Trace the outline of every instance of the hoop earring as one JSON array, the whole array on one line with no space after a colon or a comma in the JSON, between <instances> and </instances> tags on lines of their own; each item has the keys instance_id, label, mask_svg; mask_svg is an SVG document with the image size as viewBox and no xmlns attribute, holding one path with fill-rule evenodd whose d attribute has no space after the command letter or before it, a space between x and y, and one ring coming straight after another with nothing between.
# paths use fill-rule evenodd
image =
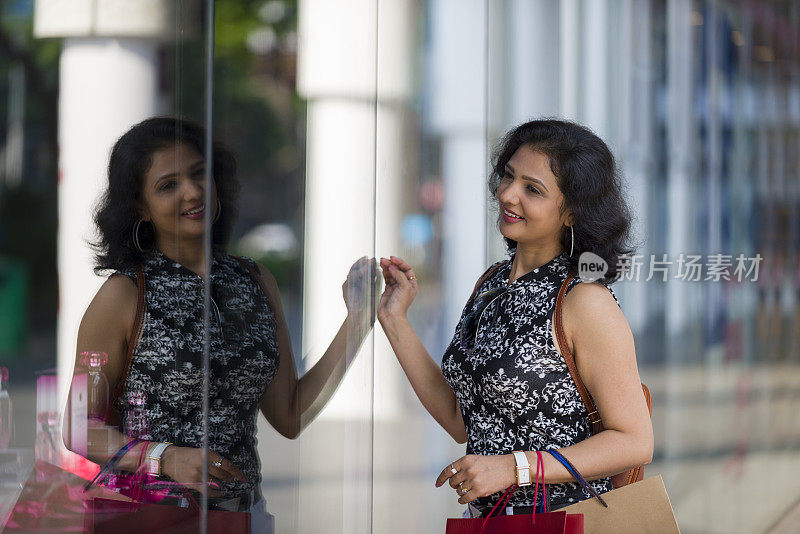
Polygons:
<instances>
[{"instance_id":1,"label":"hoop earring","mask_svg":"<svg viewBox=\"0 0 800 534\"><path fill-rule=\"evenodd\" d=\"M218 221L220 217L222 206L221 208L221 203L218 197L217 202L217 212L213 221L214 223Z\"/></svg>"},{"instance_id":2,"label":"hoop earring","mask_svg":"<svg viewBox=\"0 0 800 534\"><path fill-rule=\"evenodd\" d=\"M568 256L572 257L573 256L574 248L574 228L572 224L569 228L570 228L571 234L571 242L570 255Z\"/></svg>"},{"instance_id":3,"label":"hoop earring","mask_svg":"<svg viewBox=\"0 0 800 534\"><path fill-rule=\"evenodd\" d=\"M145 252L140 243L139 236L138 237L140 226L144 219L138 219L133 228L133 242L136 249L141 252Z\"/></svg>"}]
</instances>

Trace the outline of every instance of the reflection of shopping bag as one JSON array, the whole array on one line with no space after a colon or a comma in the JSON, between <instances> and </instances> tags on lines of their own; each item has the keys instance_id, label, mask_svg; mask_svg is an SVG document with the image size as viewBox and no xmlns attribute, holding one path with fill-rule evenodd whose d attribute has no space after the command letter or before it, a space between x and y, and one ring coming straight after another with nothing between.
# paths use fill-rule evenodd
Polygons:
<instances>
[{"instance_id":1,"label":"reflection of shopping bag","mask_svg":"<svg viewBox=\"0 0 800 534\"><path fill-rule=\"evenodd\" d=\"M133 498L132 503L97 498L85 501L84 531L91 534L120 534L145 532L178 534L199 532L202 520L201 513L196 501L184 486L173 482L159 482L145 472L143 461L146 447L141 448L138 466L133 473L114 472L119 460L141 440L133 439L116 452L95 477L84 486L84 491L88 490L96 483L102 483L124 495ZM209 510L206 519L208 532L240 534L250 534L250 513ZM178 488L193 506L191 509L176 506L153 504L163 499L171 489Z\"/></svg>"},{"instance_id":2,"label":"reflection of shopping bag","mask_svg":"<svg viewBox=\"0 0 800 534\"><path fill-rule=\"evenodd\" d=\"M84 532L88 534L137 534L144 533L194 534L200 531L201 517L199 510L155 504L144 504L103 499L94 499L86 502L87 510L85 516ZM243 512L234 512L209 510L207 517L208 533L250 534L250 514Z\"/></svg>"},{"instance_id":3,"label":"reflection of shopping bag","mask_svg":"<svg viewBox=\"0 0 800 534\"><path fill-rule=\"evenodd\" d=\"M616 534L636 533L679 534L679 529L661 476L659 475L601 494L603 499L608 505L606 509L596 499L590 499L560 509L566 512L584 514L585 534L596 534L612 532Z\"/></svg>"},{"instance_id":4,"label":"reflection of shopping bag","mask_svg":"<svg viewBox=\"0 0 800 534\"><path fill-rule=\"evenodd\" d=\"M93 487L86 493L83 488L86 480L51 464L37 461L20 494L6 523L0 522L0 528L4 533L21 532L81 532L84 524L85 508L85 501L96 498L128 500L127 498L102 487Z\"/></svg>"}]
</instances>

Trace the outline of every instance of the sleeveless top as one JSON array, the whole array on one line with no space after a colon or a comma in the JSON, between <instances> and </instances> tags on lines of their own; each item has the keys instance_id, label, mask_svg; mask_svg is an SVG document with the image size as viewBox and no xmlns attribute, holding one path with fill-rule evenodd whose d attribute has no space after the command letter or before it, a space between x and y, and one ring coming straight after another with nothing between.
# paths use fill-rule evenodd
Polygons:
<instances>
[{"instance_id":1,"label":"sleeveless top","mask_svg":"<svg viewBox=\"0 0 800 534\"><path fill-rule=\"evenodd\" d=\"M496 270L477 288L476 295L495 288L508 288L485 307L475 333L470 336L474 349L470 352L462 350L460 341L467 317L480 307L475 297L467 303L456 329L455 335L442 360L443 374L457 397L468 435L467 454L488 455L509 454L516 450L532 451L566 447L587 439L591 434L588 415L562 356L557 350L551 334L553 313L558 290L568 275L567 255L563 254L508 284L513 258L496 264ZM577 483L547 484L550 507L557 508L592 497ZM516 489L509 504L515 506L532 506L534 485ZM477 499L472 504L485 513L493 507L503 492ZM613 489L609 477L588 482L600 493ZM569 284L568 291L581 282L577 277ZM533 478L535 473L535 462L531 462ZM536 501L542 500L541 489Z\"/></svg>"},{"instance_id":2,"label":"sleeveless top","mask_svg":"<svg viewBox=\"0 0 800 534\"><path fill-rule=\"evenodd\" d=\"M146 280L145 310L141 332L132 359L125 389L123 419L124 432L144 440L169 442L182 447L202 447L204 434L203 393L204 381L202 363L204 343L203 317L205 281L197 274L157 251L146 254L141 267ZM226 497L240 496L260 487L260 464L256 449L256 421L259 400L276 374L279 360L275 317L260 286L236 258L215 250L210 275L211 286L209 388L209 410L207 419L208 447L237 465L247 477L249 483L217 481ZM135 408L125 401L140 393L142 406ZM134 268L117 272L136 281Z\"/></svg>"}]
</instances>

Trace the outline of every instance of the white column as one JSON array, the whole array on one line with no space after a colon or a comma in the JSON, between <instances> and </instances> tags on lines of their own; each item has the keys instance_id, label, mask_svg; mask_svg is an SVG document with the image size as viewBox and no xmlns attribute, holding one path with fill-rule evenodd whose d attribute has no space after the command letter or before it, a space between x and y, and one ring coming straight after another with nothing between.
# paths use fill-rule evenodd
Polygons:
<instances>
[{"instance_id":1,"label":"white column","mask_svg":"<svg viewBox=\"0 0 800 534\"><path fill-rule=\"evenodd\" d=\"M667 199L667 219L669 223L666 252L673 258L695 243L689 243L687 237L691 235L689 181L692 170L693 131L692 122L692 80L691 71L694 60L692 54L691 0L669 0L667 4L667 116L668 170ZM686 425L679 410L673 408L679 405L686 373L673 364L672 359L681 357L680 350L685 350L687 343L681 341L681 336L692 322L690 314L693 307L689 304L690 289L695 289L694 293L701 293L699 282L667 283L665 310L667 369L665 403L667 407L663 433L666 437L664 447L668 466L672 466L669 460L679 454L684 446ZM676 471L674 467L665 470L665 479L675 475Z\"/></svg>"},{"instance_id":2,"label":"white column","mask_svg":"<svg viewBox=\"0 0 800 534\"><path fill-rule=\"evenodd\" d=\"M580 43L582 37L580 19L580 0L562 0L560 6L559 26L560 30L559 38L560 58L560 116L565 119L572 120L579 120L580 98Z\"/></svg>"},{"instance_id":3,"label":"white column","mask_svg":"<svg viewBox=\"0 0 800 534\"><path fill-rule=\"evenodd\" d=\"M104 280L93 273L94 254L86 243L96 239L92 214L99 196L107 184L107 168L110 149L117 138L134 123L157 113L156 46L154 42L138 39L90 38L69 38L64 40L60 63L59 125L59 199L58 269L59 275L58 366L61 387L65 385L71 375L79 323L87 305Z\"/></svg>"},{"instance_id":4,"label":"white column","mask_svg":"<svg viewBox=\"0 0 800 534\"><path fill-rule=\"evenodd\" d=\"M691 221L689 209L691 205L689 181L693 166L692 156L694 139L692 123L693 119L692 82L691 68L693 64L691 15L692 5L691 0L672 0L667 4L668 28L667 85L668 97L668 153L667 218L669 222L667 253L675 259L681 252L688 253L687 247L696 246L694 242L687 242L687 237L692 235ZM667 336L671 337L683 332L691 317L689 313L692 307L688 306L690 283L674 283L668 285L665 312Z\"/></svg>"},{"instance_id":5,"label":"white column","mask_svg":"<svg viewBox=\"0 0 800 534\"><path fill-rule=\"evenodd\" d=\"M103 280L92 273L93 255L86 242L94 239L92 215L98 195L105 187L109 150L117 138L133 124L157 113L157 42L169 37L174 30L174 4L168 0L144 0L137 2L122 0L37 0L35 6L34 33L37 38L64 38L60 60L59 129L59 202L58 269L59 277L58 358L59 388L63 397L72 370L79 321L86 307Z\"/></svg>"},{"instance_id":6,"label":"white column","mask_svg":"<svg viewBox=\"0 0 800 534\"><path fill-rule=\"evenodd\" d=\"M647 238L650 211L648 203L650 178L653 170L652 142L653 118L651 107L651 56L650 9L649 0L623 0L620 4L620 48L618 53L620 58L619 93L615 99L619 107L619 134L617 156L624 172L624 182L627 186L627 199L629 207L633 210L634 220L632 231L633 241L643 246L635 252L648 258L651 251ZM632 330L637 333L643 330L651 319L652 311L648 305L656 288L644 281L645 275L640 281L626 282L620 285L619 296Z\"/></svg>"},{"instance_id":7,"label":"white column","mask_svg":"<svg viewBox=\"0 0 800 534\"><path fill-rule=\"evenodd\" d=\"M513 44L509 50L510 59L507 77L511 102L510 115L507 119L507 128L531 119L556 116L559 112L560 88L560 59L559 38L560 30L559 17L559 0L511 0L508 23ZM490 61L498 61L501 59L490 57Z\"/></svg>"},{"instance_id":8,"label":"white column","mask_svg":"<svg viewBox=\"0 0 800 534\"><path fill-rule=\"evenodd\" d=\"M491 171L490 155L502 136L506 133L511 122L511 110L514 106L512 96L512 87L515 82L509 81L513 75L509 72L510 58L513 53L510 49L514 46L513 38L509 38L509 25L511 18L509 14L513 7L512 3L506 0L494 1L487 1L486 44L486 83L485 154L487 159L484 163L485 172L484 181ZM486 236L485 267L507 257L507 246L498 229L498 214L494 200L489 195L485 216ZM484 195L488 195L488 191L484 188Z\"/></svg>"},{"instance_id":9,"label":"white column","mask_svg":"<svg viewBox=\"0 0 800 534\"><path fill-rule=\"evenodd\" d=\"M609 7L607 2L589 0L583 4L582 16L582 76L582 113L580 119L582 123L590 128L602 139L606 139L608 124L608 72L609 68L608 37L608 13Z\"/></svg>"},{"instance_id":10,"label":"white column","mask_svg":"<svg viewBox=\"0 0 800 534\"><path fill-rule=\"evenodd\" d=\"M444 250L443 269L444 332L453 332L462 308L477 278L485 268L486 226L485 218L487 191L486 185L487 161L485 116L486 96L486 37L487 25L485 0L432 0L429 10L431 15L429 80L431 130L441 136L444 192L443 221Z\"/></svg>"},{"instance_id":11,"label":"white column","mask_svg":"<svg viewBox=\"0 0 800 534\"><path fill-rule=\"evenodd\" d=\"M443 209L443 292L445 325L443 331L449 336L453 332L463 307L472 290L477 279L486 267L485 253L487 229L485 216L487 191L486 182L486 144L483 135L464 135L449 135L443 140L442 153L442 169L445 195Z\"/></svg>"},{"instance_id":12,"label":"white column","mask_svg":"<svg viewBox=\"0 0 800 534\"><path fill-rule=\"evenodd\" d=\"M305 236L302 349L305 369L310 368L323 354L346 314L340 287L351 264L359 257L372 254L374 247L374 170L376 77L375 68L376 40L376 2L361 0L349 3L306 0L299 4L298 90L307 100L306 190L305 199ZM371 413L371 354L356 360L338 393L323 412L321 417L369 418Z\"/></svg>"},{"instance_id":13,"label":"white column","mask_svg":"<svg viewBox=\"0 0 800 534\"><path fill-rule=\"evenodd\" d=\"M490 2L488 26L490 30L488 62L487 103L489 111L487 119L487 142L490 155L501 137L512 128L529 120L558 116L560 109L560 93L562 60L560 46L552 44L559 43L561 30L560 25L560 8L558 0L541 0L534 2L526 0L509 0L505 2ZM487 264L504 258L507 252L506 244L497 228L497 216L496 203L491 199L487 209ZM490 169L491 162L487 162L487 175Z\"/></svg>"},{"instance_id":14,"label":"white column","mask_svg":"<svg viewBox=\"0 0 800 534\"><path fill-rule=\"evenodd\" d=\"M307 167L305 202L306 221L305 233L303 312L303 349L304 365L307 370L317 362L332 340L346 314L341 288L351 264L359 257L372 254L374 243L374 135L375 115L374 104L369 102L319 99L308 102ZM371 388L371 344L367 342L351 368L343 386L323 412L324 416L361 418L370 416L372 409L369 396ZM364 387L353 388L354 381Z\"/></svg>"},{"instance_id":15,"label":"white column","mask_svg":"<svg viewBox=\"0 0 800 534\"><path fill-rule=\"evenodd\" d=\"M510 129L529 120L559 116L560 109L563 61L561 47L564 42L561 38L562 28L560 22L562 8L557 0L541 0L534 2L526 0L509 0L502 2L490 2L488 27L490 31L489 39L487 95L488 114L487 118L488 148L492 151L500 138ZM497 228L497 214L495 202L491 200L487 210L487 260L492 262L504 258L507 246Z\"/></svg>"},{"instance_id":16,"label":"white column","mask_svg":"<svg viewBox=\"0 0 800 534\"><path fill-rule=\"evenodd\" d=\"M379 254L397 254L402 202L402 181L405 175L407 153L403 133L403 123L413 82L412 58L414 11L410 3L397 0L342 2L308 0L300 4L300 36L298 84L300 93L308 99L308 130L306 192L306 254L304 264L303 353L306 368L314 364L333 337L345 313L340 287L349 266L357 257ZM367 396L372 390L372 342L366 344L341 388L322 414L323 418L362 418L373 414L372 398ZM380 416L398 414L401 397L399 389L403 379L389 366L376 365L374 379L381 384ZM377 359L394 359L383 336L377 336L375 350Z\"/></svg>"}]
</instances>

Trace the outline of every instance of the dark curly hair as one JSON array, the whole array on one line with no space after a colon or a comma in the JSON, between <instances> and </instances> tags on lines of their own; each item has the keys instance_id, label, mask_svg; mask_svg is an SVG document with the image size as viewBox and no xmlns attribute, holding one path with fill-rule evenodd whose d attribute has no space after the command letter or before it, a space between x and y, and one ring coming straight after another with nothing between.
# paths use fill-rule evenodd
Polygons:
<instances>
[{"instance_id":1,"label":"dark curly hair","mask_svg":"<svg viewBox=\"0 0 800 534\"><path fill-rule=\"evenodd\" d=\"M130 268L141 262L143 253L133 245L133 229L140 216L135 207L142 197L144 177L152 163L152 156L156 151L174 146L178 143L187 143L201 154L205 154L205 128L187 119L172 117L153 117L135 125L117 140L111 152L108 168L108 186L99 202L94 217L99 233L99 239L91 245L96 249L96 273ZM236 176L236 162L232 153L221 144L213 142L213 175L221 208L220 216L212 225L212 242L214 246L223 248L227 245L237 214L237 198L239 186ZM154 228L149 224L140 224L138 240L145 250L152 247L155 241Z\"/></svg>"},{"instance_id":2,"label":"dark curly hair","mask_svg":"<svg viewBox=\"0 0 800 534\"><path fill-rule=\"evenodd\" d=\"M614 157L608 147L599 137L584 126L564 120L546 119L531 121L518 126L506 134L495 149L489 181L489 190L495 198L500 181L504 175L506 164L521 145L548 156L551 169L564 196L562 212L568 208L572 212L575 243L573 255L569 259L569 267L572 274L577 274L579 258L583 252L591 252L603 258L608 264L608 270L602 281L607 284L616 280L624 270L633 249L630 243L631 214L624 197ZM570 249L570 231L565 229L563 244L566 250ZM509 251L516 250L517 242L505 237Z\"/></svg>"}]
</instances>

